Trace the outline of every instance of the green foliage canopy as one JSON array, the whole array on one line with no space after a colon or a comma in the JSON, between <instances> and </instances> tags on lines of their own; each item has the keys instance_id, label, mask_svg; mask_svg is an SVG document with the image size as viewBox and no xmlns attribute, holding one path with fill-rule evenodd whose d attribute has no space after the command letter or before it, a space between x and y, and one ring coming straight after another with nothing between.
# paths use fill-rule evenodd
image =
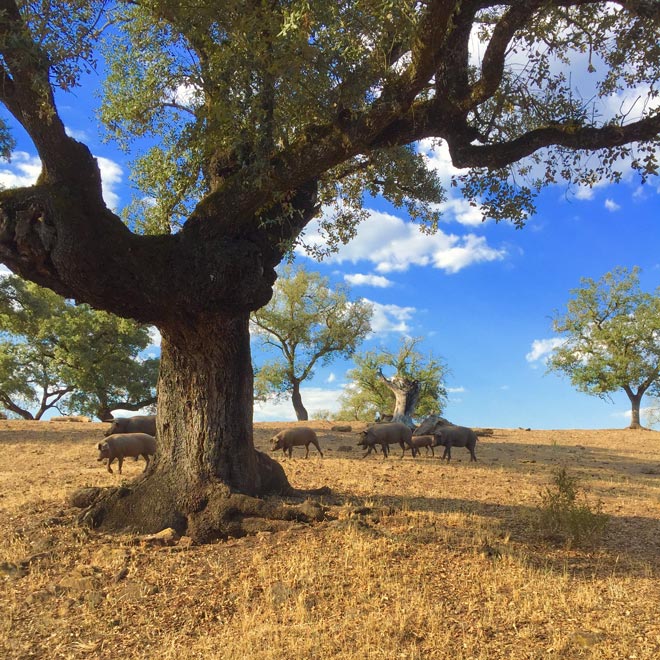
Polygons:
<instances>
[{"instance_id":1,"label":"green foliage canopy","mask_svg":"<svg viewBox=\"0 0 660 660\"><path fill-rule=\"evenodd\" d=\"M639 425L639 403L645 392L658 394L660 370L660 287L654 295L641 291L639 283L639 268L627 269L618 267L596 281L590 278L582 278L582 287L572 290L565 314L556 313L553 320L553 329L565 338L565 342L553 352L548 364L549 370L565 373L579 391L605 398L615 391L623 389L631 401L633 408L632 426Z\"/></svg>"},{"instance_id":2,"label":"green foliage canopy","mask_svg":"<svg viewBox=\"0 0 660 660\"><path fill-rule=\"evenodd\" d=\"M521 223L534 209L534 196L543 185L562 179L588 185L601 178L619 179L618 161L627 158L644 177L658 172L655 144L628 146L621 125L634 132L628 106L608 117L602 99L630 89L655 90L658 82L658 10L646 2L473 3L357 0L331 2L304 0L270 3L235 0L198 2L66 2L70 25L64 24L62 4L46 0L19 3L22 13L50 59L54 80L66 90L77 83L81 72L94 65L94 45L101 45L108 69L100 115L111 138L135 155L133 175L139 194L125 212L132 227L151 233L168 233L180 229L200 198L238 171L253 191L280 186L277 169L292 163L286 154L296 143L314 159L332 124L341 127L347 152L320 172L319 201L332 209L321 221L330 249L351 238L363 211L364 193L381 194L429 229L436 225L445 194L437 177L426 168L423 157L409 144L426 136L448 140L455 164L474 168L453 180L486 216ZM571 60L587 53L593 96L578 92L566 69ZM589 149L599 138L591 129L602 129L606 151L597 166L586 165L575 148ZM645 140L658 130L657 111L648 103L642 110ZM483 58L463 61L473 34L482 39ZM379 133L379 122L388 123L399 107L408 109L395 130ZM141 138L158 138L146 151L136 146ZM101 15L112 25L112 30L99 30ZM358 132L371 135L362 145L354 141ZM527 62L519 67L517 55Z\"/></svg>"}]
</instances>

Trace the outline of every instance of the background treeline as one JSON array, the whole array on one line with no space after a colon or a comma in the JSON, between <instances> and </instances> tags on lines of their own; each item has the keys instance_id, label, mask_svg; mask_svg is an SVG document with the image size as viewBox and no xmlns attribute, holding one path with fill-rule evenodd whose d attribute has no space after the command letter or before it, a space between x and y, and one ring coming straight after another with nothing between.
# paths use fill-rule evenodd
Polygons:
<instances>
[{"instance_id":1,"label":"background treeline","mask_svg":"<svg viewBox=\"0 0 660 660\"><path fill-rule=\"evenodd\" d=\"M151 342L148 327L63 298L52 292L11 274L0 280L0 406L9 416L40 420L47 411L54 409L63 414L81 414L105 420L111 417L111 411L117 409L137 410L155 405L159 358L144 357L144 352Z\"/></svg>"}]
</instances>

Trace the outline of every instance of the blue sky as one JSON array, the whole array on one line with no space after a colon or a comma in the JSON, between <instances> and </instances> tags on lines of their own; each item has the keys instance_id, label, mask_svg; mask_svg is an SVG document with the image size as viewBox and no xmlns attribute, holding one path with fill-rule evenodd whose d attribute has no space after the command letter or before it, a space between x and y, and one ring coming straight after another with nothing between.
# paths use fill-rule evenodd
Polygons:
<instances>
[{"instance_id":1,"label":"blue sky","mask_svg":"<svg viewBox=\"0 0 660 660\"><path fill-rule=\"evenodd\" d=\"M613 404L575 391L565 377L546 373L544 360L557 337L552 334L550 316L565 305L581 277L598 278L616 266L641 266L641 287L650 292L660 284L660 181L656 178L643 185L626 167L621 184L599 185L591 189L570 189L557 185L546 188L537 202L538 212L521 231L506 223L482 222L473 210L457 197L448 199L437 235L423 235L396 209L379 199L369 200L370 218L361 227L355 240L330 259L318 264L299 251L295 261L328 277L332 283L348 282L353 296L374 302L373 333L361 349L397 348L402 336L422 337L421 351L431 351L446 362L451 372L446 382L451 395L444 415L454 422L471 426L553 428L621 428L629 423L629 401L623 392L613 396ZM69 132L89 146L101 165L106 202L116 210L129 201L129 159L102 139L93 110L94 95L80 90L60 101L60 112ZM301 392L308 411L338 408L338 395L349 384L345 373L354 365L349 361L338 360L318 370ZM0 184L7 187L32 184L40 170L33 146L25 134L16 129L17 148L10 163L0 162ZM295 420L290 402L256 406L255 420ZM432 166L446 179L453 171L445 153L422 144ZM306 231L307 241L319 240L313 223Z\"/></svg>"}]
</instances>

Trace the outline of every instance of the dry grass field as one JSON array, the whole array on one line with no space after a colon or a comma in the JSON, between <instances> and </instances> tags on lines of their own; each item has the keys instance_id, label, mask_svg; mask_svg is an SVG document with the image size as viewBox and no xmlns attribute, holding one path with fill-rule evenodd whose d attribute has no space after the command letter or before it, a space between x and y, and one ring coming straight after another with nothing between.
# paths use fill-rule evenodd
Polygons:
<instances>
[{"instance_id":1,"label":"dry grass field","mask_svg":"<svg viewBox=\"0 0 660 660\"><path fill-rule=\"evenodd\" d=\"M83 485L115 485L140 473L144 462L125 462L123 476L109 474L97 460L95 448L105 424L0 421L0 658L255 659L545 659L660 659L660 432L618 430L582 431L498 430L478 442L476 464L470 464L468 451L454 448L450 466L437 458L383 457L361 459L356 433L333 433L328 422L314 422L326 458L297 447L291 460L279 456L294 487L328 487L326 520L312 525L293 523L289 529L196 547L183 540L172 546L155 546L129 535L103 535L75 524L79 511L67 506L67 495ZM580 478L591 503L600 500L610 523L598 544L577 548L547 537L537 527L541 491L561 465ZM256 424L255 443L263 449L279 424Z\"/></svg>"}]
</instances>

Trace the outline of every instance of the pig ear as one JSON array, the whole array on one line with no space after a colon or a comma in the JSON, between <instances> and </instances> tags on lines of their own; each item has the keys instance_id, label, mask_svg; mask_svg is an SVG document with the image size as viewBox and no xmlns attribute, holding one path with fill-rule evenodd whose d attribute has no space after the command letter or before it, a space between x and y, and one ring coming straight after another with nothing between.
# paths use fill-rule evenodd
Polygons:
<instances>
[{"instance_id":1,"label":"pig ear","mask_svg":"<svg viewBox=\"0 0 660 660\"><path fill-rule=\"evenodd\" d=\"M102 443L98 443L98 448L99 450L102 449Z\"/></svg>"}]
</instances>

